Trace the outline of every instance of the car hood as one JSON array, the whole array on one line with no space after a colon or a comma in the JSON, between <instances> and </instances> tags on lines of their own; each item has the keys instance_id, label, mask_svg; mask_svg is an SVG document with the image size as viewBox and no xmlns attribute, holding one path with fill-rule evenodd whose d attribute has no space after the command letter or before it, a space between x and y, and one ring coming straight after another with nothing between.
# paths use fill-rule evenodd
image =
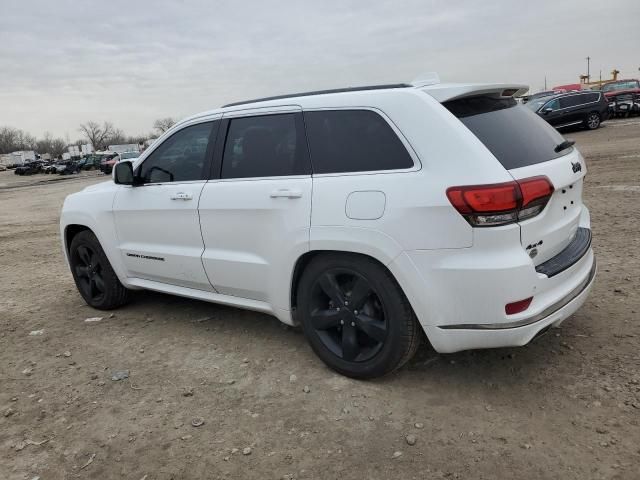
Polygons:
<instances>
[{"instance_id":1,"label":"car hood","mask_svg":"<svg viewBox=\"0 0 640 480\"><path fill-rule=\"evenodd\" d=\"M109 180L107 180L107 181L92 185L86 187L81 191L84 192L91 192L104 191L109 189L114 186L113 185L113 181Z\"/></svg>"}]
</instances>

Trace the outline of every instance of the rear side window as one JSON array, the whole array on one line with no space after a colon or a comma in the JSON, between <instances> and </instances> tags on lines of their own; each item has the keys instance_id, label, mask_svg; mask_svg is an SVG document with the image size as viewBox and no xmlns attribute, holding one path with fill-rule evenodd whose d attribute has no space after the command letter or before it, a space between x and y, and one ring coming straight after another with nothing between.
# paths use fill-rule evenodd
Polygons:
<instances>
[{"instance_id":1,"label":"rear side window","mask_svg":"<svg viewBox=\"0 0 640 480\"><path fill-rule=\"evenodd\" d=\"M568 148L556 153L554 148L565 140L562 136L535 113L524 106L518 105L514 98L493 98L485 96L475 96L444 102L443 105L452 113L483 143L506 169L513 169L544 162L564 155L572 151Z\"/></svg>"},{"instance_id":2,"label":"rear side window","mask_svg":"<svg viewBox=\"0 0 640 480\"><path fill-rule=\"evenodd\" d=\"M222 178L238 178L284 176L309 173L308 157L304 137L304 133L299 114L277 114L275 115L256 116L231 119L225 145L222 163Z\"/></svg>"},{"instance_id":3,"label":"rear side window","mask_svg":"<svg viewBox=\"0 0 640 480\"><path fill-rule=\"evenodd\" d=\"M600 94L598 93L587 93L589 94L584 94L585 99L585 103L596 102L599 100Z\"/></svg>"},{"instance_id":4,"label":"rear side window","mask_svg":"<svg viewBox=\"0 0 640 480\"><path fill-rule=\"evenodd\" d=\"M586 98L581 95L572 95L568 96L559 98L561 108L566 108L575 106L586 102Z\"/></svg>"},{"instance_id":5,"label":"rear side window","mask_svg":"<svg viewBox=\"0 0 640 480\"><path fill-rule=\"evenodd\" d=\"M325 110L305 112L304 117L314 173L334 173L374 171L412 168L413 160L398 137L386 121L378 114L369 110Z\"/></svg>"}]
</instances>

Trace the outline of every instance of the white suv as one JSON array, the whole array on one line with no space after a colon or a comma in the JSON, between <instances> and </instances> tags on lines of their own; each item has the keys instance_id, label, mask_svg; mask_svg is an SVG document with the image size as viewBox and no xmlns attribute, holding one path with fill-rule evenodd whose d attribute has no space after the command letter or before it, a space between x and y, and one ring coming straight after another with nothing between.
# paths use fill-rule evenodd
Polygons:
<instances>
[{"instance_id":1,"label":"white suv","mask_svg":"<svg viewBox=\"0 0 640 480\"><path fill-rule=\"evenodd\" d=\"M596 269L591 244L590 218L581 198L586 165L579 152L551 127L512 97L527 90L521 85L480 85L425 82L316 92L232 104L182 120L133 162L117 163L113 181L91 186L66 198L60 219L64 251L80 293L91 307L110 310L127 302L129 290L147 289L269 313L289 325L301 325L314 351L329 366L346 375L361 378L377 377L398 368L413 355L424 332L435 351L452 352L467 349L524 345L551 326L562 322L583 304L592 285Z\"/></svg>"}]
</instances>

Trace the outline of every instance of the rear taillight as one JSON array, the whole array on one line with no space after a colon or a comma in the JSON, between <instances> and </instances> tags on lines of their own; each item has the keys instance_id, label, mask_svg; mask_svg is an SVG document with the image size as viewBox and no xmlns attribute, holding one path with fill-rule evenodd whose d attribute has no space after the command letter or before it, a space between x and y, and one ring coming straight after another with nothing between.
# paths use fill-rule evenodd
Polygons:
<instances>
[{"instance_id":1,"label":"rear taillight","mask_svg":"<svg viewBox=\"0 0 640 480\"><path fill-rule=\"evenodd\" d=\"M554 190L553 186L546 176L537 176L515 181L497 184L450 187L446 192L448 199L460 214L474 227L496 226L512 223L534 217L542 211L548 202Z\"/></svg>"}]
</instances>

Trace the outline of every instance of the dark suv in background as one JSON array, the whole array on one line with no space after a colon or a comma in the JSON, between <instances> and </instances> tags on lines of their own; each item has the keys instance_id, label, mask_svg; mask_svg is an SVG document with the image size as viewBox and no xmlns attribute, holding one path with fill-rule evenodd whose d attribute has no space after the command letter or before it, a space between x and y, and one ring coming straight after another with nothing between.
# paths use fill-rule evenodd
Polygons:
<instances>
[{"instance_id":1,"label":"dark suv in background","mask_svg":"<svg viewBox=\"0 0 640 480\"><path fill-rule=\"evenodd\" d=\"M609 118L609 104L601 91L577 91L548 96L530 101L525 105L536 113L550 124L557 128L581 125L588 129L597 129L603 121Z\"/></svg>"}]
</instances>

